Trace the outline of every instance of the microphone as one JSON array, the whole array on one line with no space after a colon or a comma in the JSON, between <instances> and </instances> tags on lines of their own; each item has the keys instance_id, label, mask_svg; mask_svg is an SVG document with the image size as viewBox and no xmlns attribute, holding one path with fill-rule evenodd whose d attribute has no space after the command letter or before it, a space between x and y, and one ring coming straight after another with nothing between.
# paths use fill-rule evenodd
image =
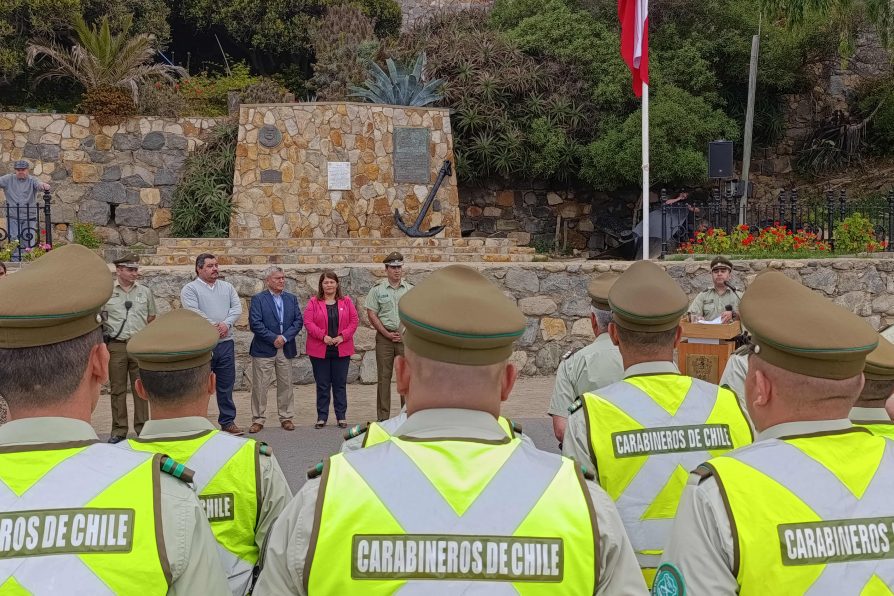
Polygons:
<instances>
[{"instance_id":1,"label":"microphone","mask_svg":"<svg viewBox=\"0 0 894 596\"><path fill-rule=\"evenodd\" d=\"M124 305L126 310L128 310L133 307L131 306L133 305L132 301L127 300L129 301L125 301Z\"/></svg>"}]
</instances>

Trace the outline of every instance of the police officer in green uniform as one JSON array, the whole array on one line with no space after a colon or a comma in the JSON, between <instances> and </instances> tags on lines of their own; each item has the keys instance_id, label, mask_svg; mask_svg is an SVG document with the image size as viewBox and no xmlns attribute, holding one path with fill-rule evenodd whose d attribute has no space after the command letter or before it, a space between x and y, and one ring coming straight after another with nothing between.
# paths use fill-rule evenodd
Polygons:
<instances>
[{"instance_id":1,"label":"police officer in green uniform","mask_svg":"<svg viewBox=\"0 0 894 596\"><path fill-rule=\"evenodd\" d=\"M152 419L147 422L140 437L121 444L132 450L167 454L194 470L194 484L219 546L219 552L233 595L240 596L247 593L263 542L272 524L293 496L270 447L256 440L237 437L217 430L206 418L210 397L215 391L215 378L210 366L211 354L220 337L202 316L188 310L181 309L172 311L138 333L128 342L128 354L139 362L139 375L136 388L138 395L151 405Z\"/></svg>"},{"instance_id":2,"label":"police officer in green uniform","mask_svg":"<svg viewBox=\"0 0 894 596\"><path fill-rule=\"evenodd\" d=\"M608 303L608 293L619 274L612 272L605 272L595 277L588 285L588 293L592 301L590 319L595 338L591 344L575 352L569 352L564 356L557 370L553 394L549 406L548 413L552 418L554 433L561 446L565 432L569 409L577 398L584 393L613 383L623 378L623 367L619 350L612 342L608 334L608 325L611 319L611 314Z\"/></svg>"},{"instance_id":3,"label":"police officer in green uniform","mask_svg":"<svg viewBox=\"0 0 894 596\"><path fill-rule=\"evenodd\" d=\"M878 344L878 334L856 315L776 271L759 274L744 296L741 305L742 320L751 330L753 345L746 382L746 403L758 434L754 444L708 460L690 475L654 585L654 594L766 595L815 594L889 594L894 581L894 558L890 557L894 503L894 442L852 425L847 416L863 386L864 359Z\"/></svg>"},{"instance_id":4,"label":"police officer in green uniform","mask_svg":"<svg viewBox=\"0 0 894 596\"><path fill-rule=\"evenodd\" d=\"M190 486L191 471L166 456L126 451L100 442L89 423L108 373L108 350L103 342L101 309L113 292L107 265L95 253L77 244L57 248L7 280L0 295L0 392L8 402L12 420L0 428L0 593L45 595L68 594L230 594L217 553L214 538L197 497Z\"/></svg>"},{"instance_id":5,"label":"police officer in green uniform","mask_svg":"<svg viewBox=\"0 0 894 596\"><path fill-rule=\"evenodd\" d=\"M116 275L112 295L103 309L107 312L104 330L110 355L109 369L110 381L110 399L112 415L112 426L109 442L116 443L125 439L129 429L127 399L128 377L130 378L132 398L134 403L134 430L138 436L149 417L148 403L137 398L134 386L138 373L136 360L128 357L126 345L129 339L155 319L157 311L152 290L137 280L139 267L138 257L131 253L112 261L116 268Z\"/></svg>"},{"instance_id":6,"label":"police officer in green uniform","mask_svg":"<svg viewBox=\"0 0 894 596\"><path fill-rule=\"evenodd\" d=\"M693 322L714 320L720 318L722 323L727 323L738 318L739 295L726 285L730 279L732 271L732 263L726 257L718 256L713 259L710 264L713 287L698 294L689 308L690 317Z\"/></svg>"},{"instance_id":7,"label":"police officer in green uniform","mask_svg":"<svg viewBox=\"0 0 894 596\"><path fill-rule=\"evenodd\" d=\"M732 392L712 384L680 374L673 361L673 353L681 338L680 321L688 305L687 297L673 279L661 268L649 261L640 261L631 265L620 277L609 292L609 303L613 314L608 334L619 347L625 369L623 380L584 395L569 419L562 452L587 466L593 466L600 484L616 502L647 582L651 582L670 528L668 521L673 516L686 481L686 473L708 457L751 442L752 434L745 415Z\"/></svg>"},{"instance_id":8,"label":"police officer in green uniform","mask_svg":"<svg viewBox=\"0 0 894 596\"><path fill-rule=\"evenodd\" d=\"M390 417L392 376L395 358L403 353L404 347L398 314L399 301L413 286L403 278L403 256L398 252L393 252L385 257L386 277L370 289L364 303L369 321L377 332L375 351L377 367L377 420L384 421ZM401 393L400 398L402 408L405 402L405 396Z\"/></svg>"},{"instance_id":9,"label":"police officer in green uniform","mask_svg":"<svg viewBox=\"0 0 894 596\"><path fill-rule=\"evenodd\" d=\"M877 348L867 356L863 371L865 380L864 386L859 398L850 412L849 417L853 424L867 428L876 434L894 439L894 423L885 408L886 402L894 393L894 344L879 335L879 343Z\"/></svg>"},{"instance_id":10,"label":"police officer in green uniform","mask_svg":"<svg viewBox=\"0 0 894 596\"><path fill-rule=\"evenodd\" d=\"M269 538L255 595L366 593L503 594L533 591L561 594L642 594L646 589L614 505L601 489L584 478L588 473L568 459L541 451L508 436L497 422L501 402L508 399L518 371L508 362L513 344L524 333L525 318L497 287L471 268L455 265L434 272L400 301L400 316L405 328L406 352L396 363L398 387L406 392L408 419L396 435L373 447L333 456L321 465L321 476L308 481L276 522Z\"/></svg>"}]
</instances>

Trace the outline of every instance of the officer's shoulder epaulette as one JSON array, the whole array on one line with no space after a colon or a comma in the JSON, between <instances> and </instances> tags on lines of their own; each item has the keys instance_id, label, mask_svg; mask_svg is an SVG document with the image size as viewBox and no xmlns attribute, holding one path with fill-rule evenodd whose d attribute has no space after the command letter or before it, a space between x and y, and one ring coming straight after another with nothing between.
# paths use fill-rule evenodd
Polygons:
<instances>
[{"instance_id":1,"label":"officer's shoulder epaulette","mask_svg":"<svg viewBox=\"0 0 894 596\"><path fill-rule=\"evenodd\" d=\"M369 425L368 423L366 424L358 424L348 429L344 434L344 440L349 440L355 438L364 434L368 431Z\"/></svg>"},{"instance_id":2,"label":"officer's shoulder epaulette","mask_svg":"<svg viewBox=\"0 0 894 596\"><path fill-rule=\"evenodd\" d=\"M307 479L313 479L318 477L322 474L324 467L324 463L325 462L321 461L307 470Z\"/></svg>"},{"instance_id":3,"label":"officer's shoulder epaulette","mask_svg":"<svg viewBox=\"0 0 894 596\"><path fill-rule=\"evenodd\" d=\"M595 481L595 473L586 466L580 465L581 472L585 479L592 481Z\"/></svg>"},{"instance_id":4,"label":"officer's shoulder epaulette","mask_svg":"<svg viewBox=\"0 0 894 596\"><path fill-rule=\"evenodd\" d=\"M561 360L563 361L568 359L577 352L579 348L572 348L567 351L561 356Z\"/></svg>"},{"instance_id":5,"label":"officer's shoulder epaulette","mask_svg":"<svg viewBox=\"0 0 894 596\"><path fill-rule=\"evenodd\" d=\"M269 456L273 456L273 450L271 446L262 441L258 441L258 450L261 455Z\"/></svg>"},{"instance_id":6,"label":"officer's shoulder epaulette","mask_svg":"<svg viewBox=\"0 0 894 596\"><path fill-rule=\"evenodd\" d=\"M704 465L698 465L692 472L700 477L699 483L700 482L714 475L713 469Z\"/></svg>"},{"instance_id":7,"label":"officer's shoulder epaulette","mask_svg":"<svg viewBox=\"0 0 894 596\"><path fill-rule=\"evenodd\" d=\"M583 405L583 400L582 396L576 399L567 409L570 415L579 410Z\"/></svg>"},{"instance_id":8,"label":"officer's shoulder epaulette","mask_svg":"<svg viewBox=\"0 0 894 596\"><path fill-rule=\"evenodd\" d=\"M744 344L746 345L741 346L734 351L733 354L738 355L746 355L748 354L750 350L750 345L748 344Z\"/></svg>"},{"instance_id":9,"label":"officer's shoulder epaulette","mask_svg":"<svg viewBox=\"0 0 894 596\"><path fill-rule=\"evenodd\" d=\"M182 464L178 463L167 455L162 455L159 461L161 471L187 483L192 483L194 478L194 471Z\"/></svg>"}]
</instances>

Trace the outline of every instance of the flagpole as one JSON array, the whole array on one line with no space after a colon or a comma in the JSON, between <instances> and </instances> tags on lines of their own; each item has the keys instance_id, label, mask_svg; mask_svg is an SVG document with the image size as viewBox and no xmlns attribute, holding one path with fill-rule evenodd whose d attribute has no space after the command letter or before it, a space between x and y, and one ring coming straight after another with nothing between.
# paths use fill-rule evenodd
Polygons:
<instances>
[{"instance_id":1,"label":"flagpole","mask_svg":"<svg viewBox=\"0 0 894 596\"><path fill-rule=\"evenodd\" d=\"M642 209L643 217L642 221L643 239L643 250L642 254L643 260L649 260L649 255L650 236L649 217L650 207L649 194L650 183L649 174L649 88L646 82L642 81L642 159ZM665 232L662 230L662 237Z\"/></svg>"}]
</instances>

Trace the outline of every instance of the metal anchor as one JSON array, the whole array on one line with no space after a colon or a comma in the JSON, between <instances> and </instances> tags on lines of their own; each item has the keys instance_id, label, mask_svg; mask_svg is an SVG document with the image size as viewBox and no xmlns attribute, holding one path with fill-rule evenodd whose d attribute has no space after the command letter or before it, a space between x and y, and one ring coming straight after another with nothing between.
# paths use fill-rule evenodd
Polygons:
<instances>
[{"instance_id":1,"label":"metal anchor","mask_svg":"<svg viewBox=\"0 0 894 596\"><path fill-rule=\"evenodd\" d=\"M425 200L415 221L412 226L407 226L404 222L397 209L395 209L394 218L396 225L407 235L411 237L431 237L441 232L446 227L442 225L433 227L426 232L419 229L434 199L445 176L450 176L452 173L452 165L449 160L445 160L440 170L435 183Z\"/></svg>"}]
</instances>

